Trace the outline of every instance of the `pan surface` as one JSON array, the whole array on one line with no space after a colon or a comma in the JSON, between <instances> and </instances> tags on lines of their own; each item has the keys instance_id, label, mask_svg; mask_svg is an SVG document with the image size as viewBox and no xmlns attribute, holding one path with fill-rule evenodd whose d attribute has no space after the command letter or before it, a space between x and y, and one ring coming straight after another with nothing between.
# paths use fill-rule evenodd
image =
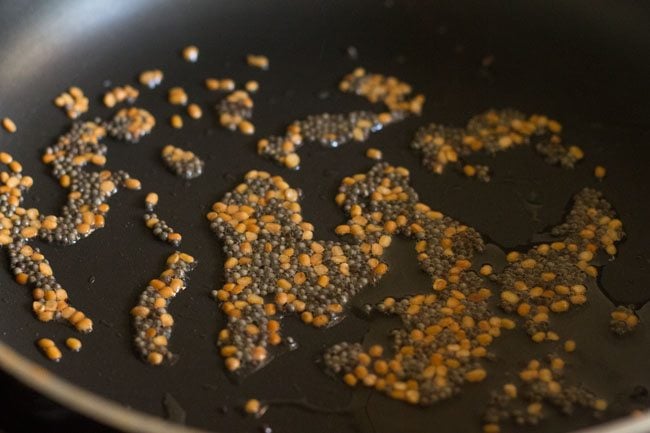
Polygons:
<instances>
[{"instance_id":1,"label":"pan surface","mask_svg":"<svg viewBox=\"0 0 650 433\"><path fill-rule=\"evenodd\" d=\"M310 431L319 432L373 431L377 432L480 431L480 415L490 392L525 360L556 350L552 345L531 346L519 331L503 337L495 348L500 357L488 364L488 380L465 388L459 396L429 408L412 407L377 394L350 390L316 363L324 349L340 341L361 341L370 330L389 329L391 325L349 314L338 326L318 331L286 319L286 332L301 345L237 384L226 377L214 342L224 320L209 292L223 282L221 246L204 219L208 208L253 168L277 173L304 192L303 211L321 239L335 239L334 229L345 217L332 200L342 177L370 169L365 148L379 147L389 163L408 167L422 202L473 227L505 250L529 245L534 235L561 221L572 195L585 186L600 188L622 218L627 236L615 261L606 264L588 306L557 321L578 343L579 350L569 358L570 377L610 401L606 420L649 405L638 391L650 387L650 370L643 366L650 353L650 311L642 306L650 297L649 207L650 111L648 6L638 2L578 1L477 2L369 1L280 1L273 2L209 1L159 1L3 3L0 8L0 115L12 117L20 127L16 135L0 134L0 148L13 154L36 181L24 204L57 214L65 195L40 160L41 153L71 123L50 101L73 84L92 96L88 118L111 116L98 99L108 85L132 84L140 71L159 67L166 74L161 90L142 90L137 105L152 111L159 123L138 145L109 140L108 168L126 170L144 183L142 193L122 192L112 200L106 228L71 247L40 246L74 302L95 318L95 331L83 338L84 349L78 354L66 353L58 365L44 359L33 343L42 336L60 341L76 333L64 324L40 323L32 316L29 291L12 280L6 264L0 275L0 339L16 352L83 389L137 411L160 417L168 416L163 401L169 394L183 409L189 426L225 432L256 431L267 424L276 432ZM259 80L262 89L255 97L256 138L280 132L290 121L311 114L373 108L367 101L337 92L337 80L357 66L401 78L428 97L421 117L412 117L372 136L368 142L331 149L306 145L301 170L293 173L255 155L255 139L220 129L211 108L219 99L202 88L203 79L212 76ZM563 122L567 142L579 144L588 156L573 171L547 165L531 149L517 149L486 159L496 172L491 183L473 182L450 172L438 177L424 169L408 145L418 127L434 122L461 126L473 115L492 107L546 114ZM149 368L132 353L129 310L150 279L161 272L170 248L154 239L141 222L143 195L153 189L161 196L157 211L184 234L183 249L200 260L187 288L170 307L176 321L171 347L181 357L173 367ZM393 272L352 302L358 306L391 293L402 295L424 289L431 283L418 267L411 241L399 240L386 255ZM169 174L158 161L161 147L169 143L185 147L206 158L205 174L188 183ZM180 84L204 109L205 116L176 131L166 124L176 110L165 102L167 88ZM618 304L636 305L642 323L633 335L621 340L608 331L609 313ZM533 431L569 431L599 422L586 410L571 417L552 416ZM244 418L235 408L250 397L269 401L272 407L262 419ZM246 67L244 55L258 52L271 58L271 70L264 72ZM184 63L178 51L190 43L202 50L197 64ZM598 183L591 174L596 163L606 165L609 177ZM345 52L352 45L359 52L356 61ZM494 57L491 66L482 66L483 58Z\"/></svg>"}]
</instances>

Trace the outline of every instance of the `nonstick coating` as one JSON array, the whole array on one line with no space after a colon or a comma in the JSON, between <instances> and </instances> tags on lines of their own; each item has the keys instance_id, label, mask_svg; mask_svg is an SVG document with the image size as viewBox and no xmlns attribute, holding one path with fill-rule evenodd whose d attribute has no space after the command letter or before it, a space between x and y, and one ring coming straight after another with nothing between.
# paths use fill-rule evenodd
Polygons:
<instances>
[{"instance_id":1,"label":"nonstick coating","mask_svg":"<svg viewBox=\"0 0 650 433\"><path fill-rule=\"evenodd\" d=\"M460 396L424 410L377 395L348 389L315 362L326 347L343 340L360 341L370 327L385 326L351 314L337 326L323 332L287 319L286 331L301 343L300 349L284 355L238 385L226 377L214 342L224 320L209 293L223 282L221 246L205 221L206 210L252 168L278 173L304 192L303 208L306 219L314 223L318 238L334 239L333 228L345 218L332 199L342 176L368 170L372 164L363 154L369 146L381 148L387 161L409 167L421 201L476 228L487 238L506 249L528 245L534 234L561 220L572 195L586 185L600 188L622 217L627 235L616 260L605 266L600 283L606 296L592 289L589 307L568 314L559 322L564 336L577 339L578 352L567 357L572 378L610 399L612 417L649 404L645 397L630 398L636 386L650 387L648 308L639 310L643 325L625 341L613 337L607 329L612 303L643 305L650 297L649 209L650 75L650 16L647 3L603 1L328 1L92 1L6 2L0 8L0 116L10 115L20 127L15 135L0 133L0 149L10 151L36 180L25 204L56 214L65 196L38 157L70 123L50 101L70 85L79 85L92 97L89 117L111 115L99 102L106 85L132 84L141 70L159 67L166 74L162 89L142 91L137 105L151 110L159 122L151 135L137 144L109 141L108 168L124 169L143 181L143 192L121 191L112 201L106 227L72 247L41 246L74 303L95 319L95 332L83 338L84 349L78 354L65 353L59 365L45 360L33 345L38 336L59 341L75 333L64 324L38 323L31 314L29 290L15 284L7 271L0 272L0 338L20 353L79 386L138 410L165 417L162 399L167 392L186 410L188 425L226 432L256 431L266 423L276 432L441 432L479 431L479 415L491 390L524 361L556 349L552 344L532 346L519 331L499 339L497 362L487 364L489 378L482 384L466 386ZM337 92L338 79L358 65L403 79L428 97L422 115L391 126L362 144L350 144L335 150L308 144L302 152L302 170L293 173L255 155L255 139L220 129L211 108L219 98L202 89L203 78L211 76L259 80L262 89L255 97L254 121L258 136L281 132L287 123L308 114L374 108L364 100ZM584 148L587 158L573 171L547 165L530 149L517 149L486 159L496 172L491 184L477 183L450 172L438 177L425 170L408 145L417 127L433 121L461 126L471 116L492 107L513 107L528 113L545 113L563 122L567 140ZM171 248L155 240L141 222L143 195L153 189L160 194L159 214L184 234L182 249L200 260L187 289L173 301L171 310L177 320L170 347L181 356L176 366L156 368L146 366L132 354L129 311L148 280L160 273ZM374 300L387 293L408 293L426 289L430 280L418 270L412 244L402 239L387 254L392 270L377 288L368 288L362 300ZM159 162L160 147L170 143L189 148L206 159L205 175L188 183L169 174ZM202 103L206 116L176 131L166 121L177 109L165 103L166 87L184 85L192 100ZM352 415L309 411L297 405L274 404L262 419L243 418L234 408L252 397L284 403L305 399L318 408L351 410ZM586 411L569 418L553 416L536 431L565 431L598 422ZM245 67L244 55L261 53L270 57L271 69L265 72ZM189 43L201 49L198 64L183 62L178 51ZM591 174L596 163L607 166L608 178L598 183ZM358 61L346 55L349 45L358 49ZM481 64L488 55L495 59L489 67Z\"/></svg>"}]
</instances>

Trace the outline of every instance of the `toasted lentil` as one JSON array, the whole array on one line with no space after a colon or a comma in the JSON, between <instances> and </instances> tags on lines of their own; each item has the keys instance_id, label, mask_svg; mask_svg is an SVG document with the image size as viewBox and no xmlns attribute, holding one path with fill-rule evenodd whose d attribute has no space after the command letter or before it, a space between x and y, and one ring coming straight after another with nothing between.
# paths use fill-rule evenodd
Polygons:
<instances>
[{"instance_id":1,"label":"toasted lentil","mask_svg":"<svg viewBox=\"0 0 650 433\"><path fill-rule=\"evenodd\" d=\"M16 124L10 118L6 117L2 119L2 125L7 132L11 133L15 133L17 129Z\"/></svg>"},{"instance_id":2,"label":"toasted lentil","mask_svg":"<svg viewBox=\"0 0 650 433\"><path fill-rule=\"evenodd\" d=\"M422 154L423 164L436 174L442 174L446 166L450 164L454 165L467 176L486 182L490 180L490 168L483 165L470 165L463 162L464 158L481 151L493 154L523 145L535 144L535 149L549 164L558 164L566 168L572 168L583 156L582 151L575 146L567 147L561 143L561 126L558 122L541 115L526 116L522 113L511 109L499 110L491 110L471 118L465 128L456 128L433 123L418 130L412 143L411 147Z\"/></svg>"},{"instance_id":3,"label":"toasted lentil","mask_svg":"<svg viewBox=\"0 0 650 433\"><path fill-rule=\"evenodd\" d=\"M139 95L139 91L130 85L124 86L117 86L110 90L105 94L103 98L103 102L106 107L112 108L117 104L126 101L129 103L134 103L137 99Z\"/></svg>"},{"instance_id":4,"label":"toasted lentil","mask_svg":"<svg viewBox=\"0 0 650 433\"><path fill-rule=\"evenodd\" d=\"M181 116L177 114L175 114L170 117L170 124L173 128L177 129L181 129L183 126L183 121Z\"/></svg>"},{"instance_id":5,"label":"toasted lentil","mask_svg":"<svg viewBox=\"0 0 650 433\"><path fill-rule=\"evenodd\" d=\"M189 116L193 119L200 119L202 116L202 111L199 105L195 104L196 103L192 103L188 105L187 110Z\"/></svg>"},{"instance_id":6,"label":"toasted lentil","mask_svg":"<svg viewBox=\"0 0 650 433\"><path fill-rule=\"evenodd\" d=\"M152 89L156 87L161 84L164 76L162 71L157 69L152 70L147 70L142 72L139 76L139 81L142 85L146 85L148 88Z\"/></svg>"},{"instance_id":7,"label":"toasted lentil","mask_svg":"<svg viewBox=\"0 0 650 433\"><path fill-rule=\"evenodd\" d=\"M75 119L84 113L88 111L89 101L80 88L73 86L66 92L61 93L54 101L56 106L65 109L69 118Z\"/></svg>"},{"instance_id":8,"label":"toasted lentil","mask_svg":"<svg viewBox=\"0 0 650 433\"><path fill-rule=\"evenodd\" d=\"M248 54L246 60L248 65L254 67L264 70L269 70L269 60L265 55L260 55Z\"/></svg>"},{"instance_id":9,"label":"toasted lentil","mask_svg":"<svg viewBox=\"0 0 650 433\"><path fill-rule=\"evenodd\" d=\"M187 179L192 179L201 175L203 171L204 161L202 160L192 152L181 149L172 145L167 145L162 149L161 156L164 163L169 170L178 176Z\"/></svg>"},{"instance_id":10,"label":"toasted lentil","mask_svg":"<svg viewBox=\"0 0 650 433\"><path fill-rule=\"evenodd\" d=\"M75 352L79 352L82 348L82 344L80 340L76 338L70 337L71 338L67 338L65 342L67 347L71 350Z\"/></svg>"},{"instance_id":11,"label":"toasted lentil","mask_svg":"<svg viewBox=\"0 0 650 433\"><path fill-rule=\"evenodd\" d=\"M182 52L182 55L185 61L189 62L194 63L198 60L199 52L199 48L193 45L189 46L185 47Z\"/></svg>"},{"instance_id":12,"label":"toasted lentil","mask_svg":"<svg viewBox=\"0 0 650 433\"><path fill-rule=\"evenodd\" d=\"M251 80L252 81L247 81L245 84L245 89L250 93L256 93L259 89L259 84L257 81Z\"/></svg>"},{"instance_id":13,"label":"toasted lentil","mask_svg":"<svg viewBox=\"0 0 650 433\"><path fill-rule=\"evenodd\" d=\"M168 346L172 333L174 320L167 310L171 301L178 293L186 288L189 274L196 266L198 262L192 257L184 253L176 252L168 257L165 270L156 278L151 281L142 293L137 304L130 312L133 317L134 335L134 343L136 351L142 359L153 365L158 365L166 361L170 362L175 358Z\"/></svg>"},{"instance_id":14,"label":"toasted lentil","mask_svg":"<svg viewBox=\"0 0 650 433\"><path fill-rule=\"evenodd\" d=\"M264 415L264 414L268 408L268 406L263 405L259 400L255 399L250 399L245 402L243 409L245 413L252 416L258 418Z\"/></svg>"}]
</instances>

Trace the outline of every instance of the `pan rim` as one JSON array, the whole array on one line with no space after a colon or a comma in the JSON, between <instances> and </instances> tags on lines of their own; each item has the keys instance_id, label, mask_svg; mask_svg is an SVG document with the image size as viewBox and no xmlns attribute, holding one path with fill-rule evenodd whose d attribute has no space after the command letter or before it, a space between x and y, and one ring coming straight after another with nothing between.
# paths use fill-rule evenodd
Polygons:
<instances>
[{"instance_id":1,"label":"pan rim","mask_svg":"<svg viewBox=\"0 0 650 433\"><path fill-rule=\"evenodd\" d=\"M114 401L87 390L60 377L46 368L42 367L16 351L0 339L0 368L7 373L25 385L63 406L103 424L126 432L141 433L215 433L210 431L173 423L156 416L147 414L137 409L130 409Z\"/></svg>"},{"instance_id":2,"label":"pan rim","mask_svg":"<svg viewBox=\"0 0 650 433\"><path fill-rule=\"evenodd\" d=\"M215 432L173 423L136 409L129 409L114 401L87 390L60 377L15 351L12 347L0 340L0 368L25 385L65 407L110 427L116 428L126 432L141 433L217 433ZM618 419L575 431L572 433L644 433L650 431L650 410L643 412L639 417Z\"/></svg>"}]
</instances>

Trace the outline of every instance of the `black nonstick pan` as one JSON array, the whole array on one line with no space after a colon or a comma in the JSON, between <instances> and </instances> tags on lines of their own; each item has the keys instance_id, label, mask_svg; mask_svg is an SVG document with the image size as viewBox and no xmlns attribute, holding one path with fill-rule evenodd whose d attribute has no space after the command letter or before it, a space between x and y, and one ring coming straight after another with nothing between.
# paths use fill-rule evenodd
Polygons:
<instances>
[{"instance_id":1,"label":"black nonstick pan","mask_svg":"<svg viewBox=\"0 0 650 433\"><path fill-rule=\"evenodd\" d=\"M599 419L586 410L567 418L553 412L537 427L515 428L519 431L554 432L571 431L626 417L593 431L629 432L650 430L649 418L626 416L649 406L650 313L644 305L650 297L650 237L646 231L650 218L648 170L650 163L650 9L645 2L581 1L257 1L92 1L2 2L0 12L0 117L9 116L19 125L16 134L0 133L0 150L10 152L36 181L24 204L57 214L66 194L39 159L43 150L69 127L70 121L51 101L72 84L81 87L92 100L86 118L111 116L99 98L109 86L132 83L143 69L161 68L165 75L162 87L154 91L142 90L137 105L152 111L159 123L138 145L109 140L108 168L126 170L143 182L143 192L121 192L112 202L106 228L71 247L40 245L73 300L95 318L95 330L82 338L84 346L79 354L67 352L57 364L42 356L34 342L42 336L60 341L77 333L65 324L39 322L32 315L29 289L15 283L5 264L0 275L0 362L5 372L69 409L123 431L180 432L195 429L223 432L476 432L490 391L525 360L553 349L530 344L521 332L501 338L497 359L487 363L488 380L465 388L458 396L427 408L410 406L375 393L347 388L340 380L324 373L320 359L325 348L341 341L361 341L367 333L385 332L396 324L370 320L352 310L338 325L322 331L303 326L297 319L285 319L285 329L301 346L238 382L226 375L214 341L225 320L209 293L224 282L221 246L204 217L211 204L237 185L246 171L259 168L280 175L304 192L303 211L321 239L337 239L333 229L345 219L333 199L342 177L369 170L373 163L363 155L369 146L381 149L387 162L408 167L421 201L477 229L488 240L504 249L525 247L550 226L561 222L572 196L586 185L601 190L624 221L626 238L615 261L606 264L588 306L571 314L564 324L580 347L570 358L571 377L610 401L608 412ZM566 140L582 146L587 157L571 171L548 165L528 147L484 158L496 173L489 184L469 180L451 171L439 177L426 170L409 146L416 129L431 122L460 126L475 114L494 107L546 114L563 122ZM372 136L367 142L331 149L312 144L303 148L301 170L292 172L256 155L256 139L281 132L290 121L316 113L374 109L366 100L337 91L338 80L357 66L404 79L427 98L422 115L410 117ZM161 272L170 247L154 239L142 222L144 193L151 189L160 193L158 212L185 234L182 249L199 259L187 290L176 298L171 307L176 323L171 345L180 358L173 366L149 367L133 354L129 311L149 280ZM255 97L254 138L220 128L213 110L219 98L202 87L207 76L259 81L261 90ZM431 284L417 266L411 240L397 240L386 256L392 272L352 302L353 309L391 293L401 295ZM207 159L203 176L186 182L168 173L159 161L160 148L169 143L184 146ZM166 88L181 84L204 111L204 117L176 131L167 124L175 109L166 103ZM617 305L633 305L642 322L636 331L623 340L608 332L609 313ZM239 409L248 398L259 398L271 406L262 418L243 417ZM267 54L272 64L267 72L247 67L244 59L248 53ZM198 63L183 62L179 50L191 43L201 48ZM607 178L597 182L592 171L597 163L607 167Z\"/></svg>"}]
</instances>

